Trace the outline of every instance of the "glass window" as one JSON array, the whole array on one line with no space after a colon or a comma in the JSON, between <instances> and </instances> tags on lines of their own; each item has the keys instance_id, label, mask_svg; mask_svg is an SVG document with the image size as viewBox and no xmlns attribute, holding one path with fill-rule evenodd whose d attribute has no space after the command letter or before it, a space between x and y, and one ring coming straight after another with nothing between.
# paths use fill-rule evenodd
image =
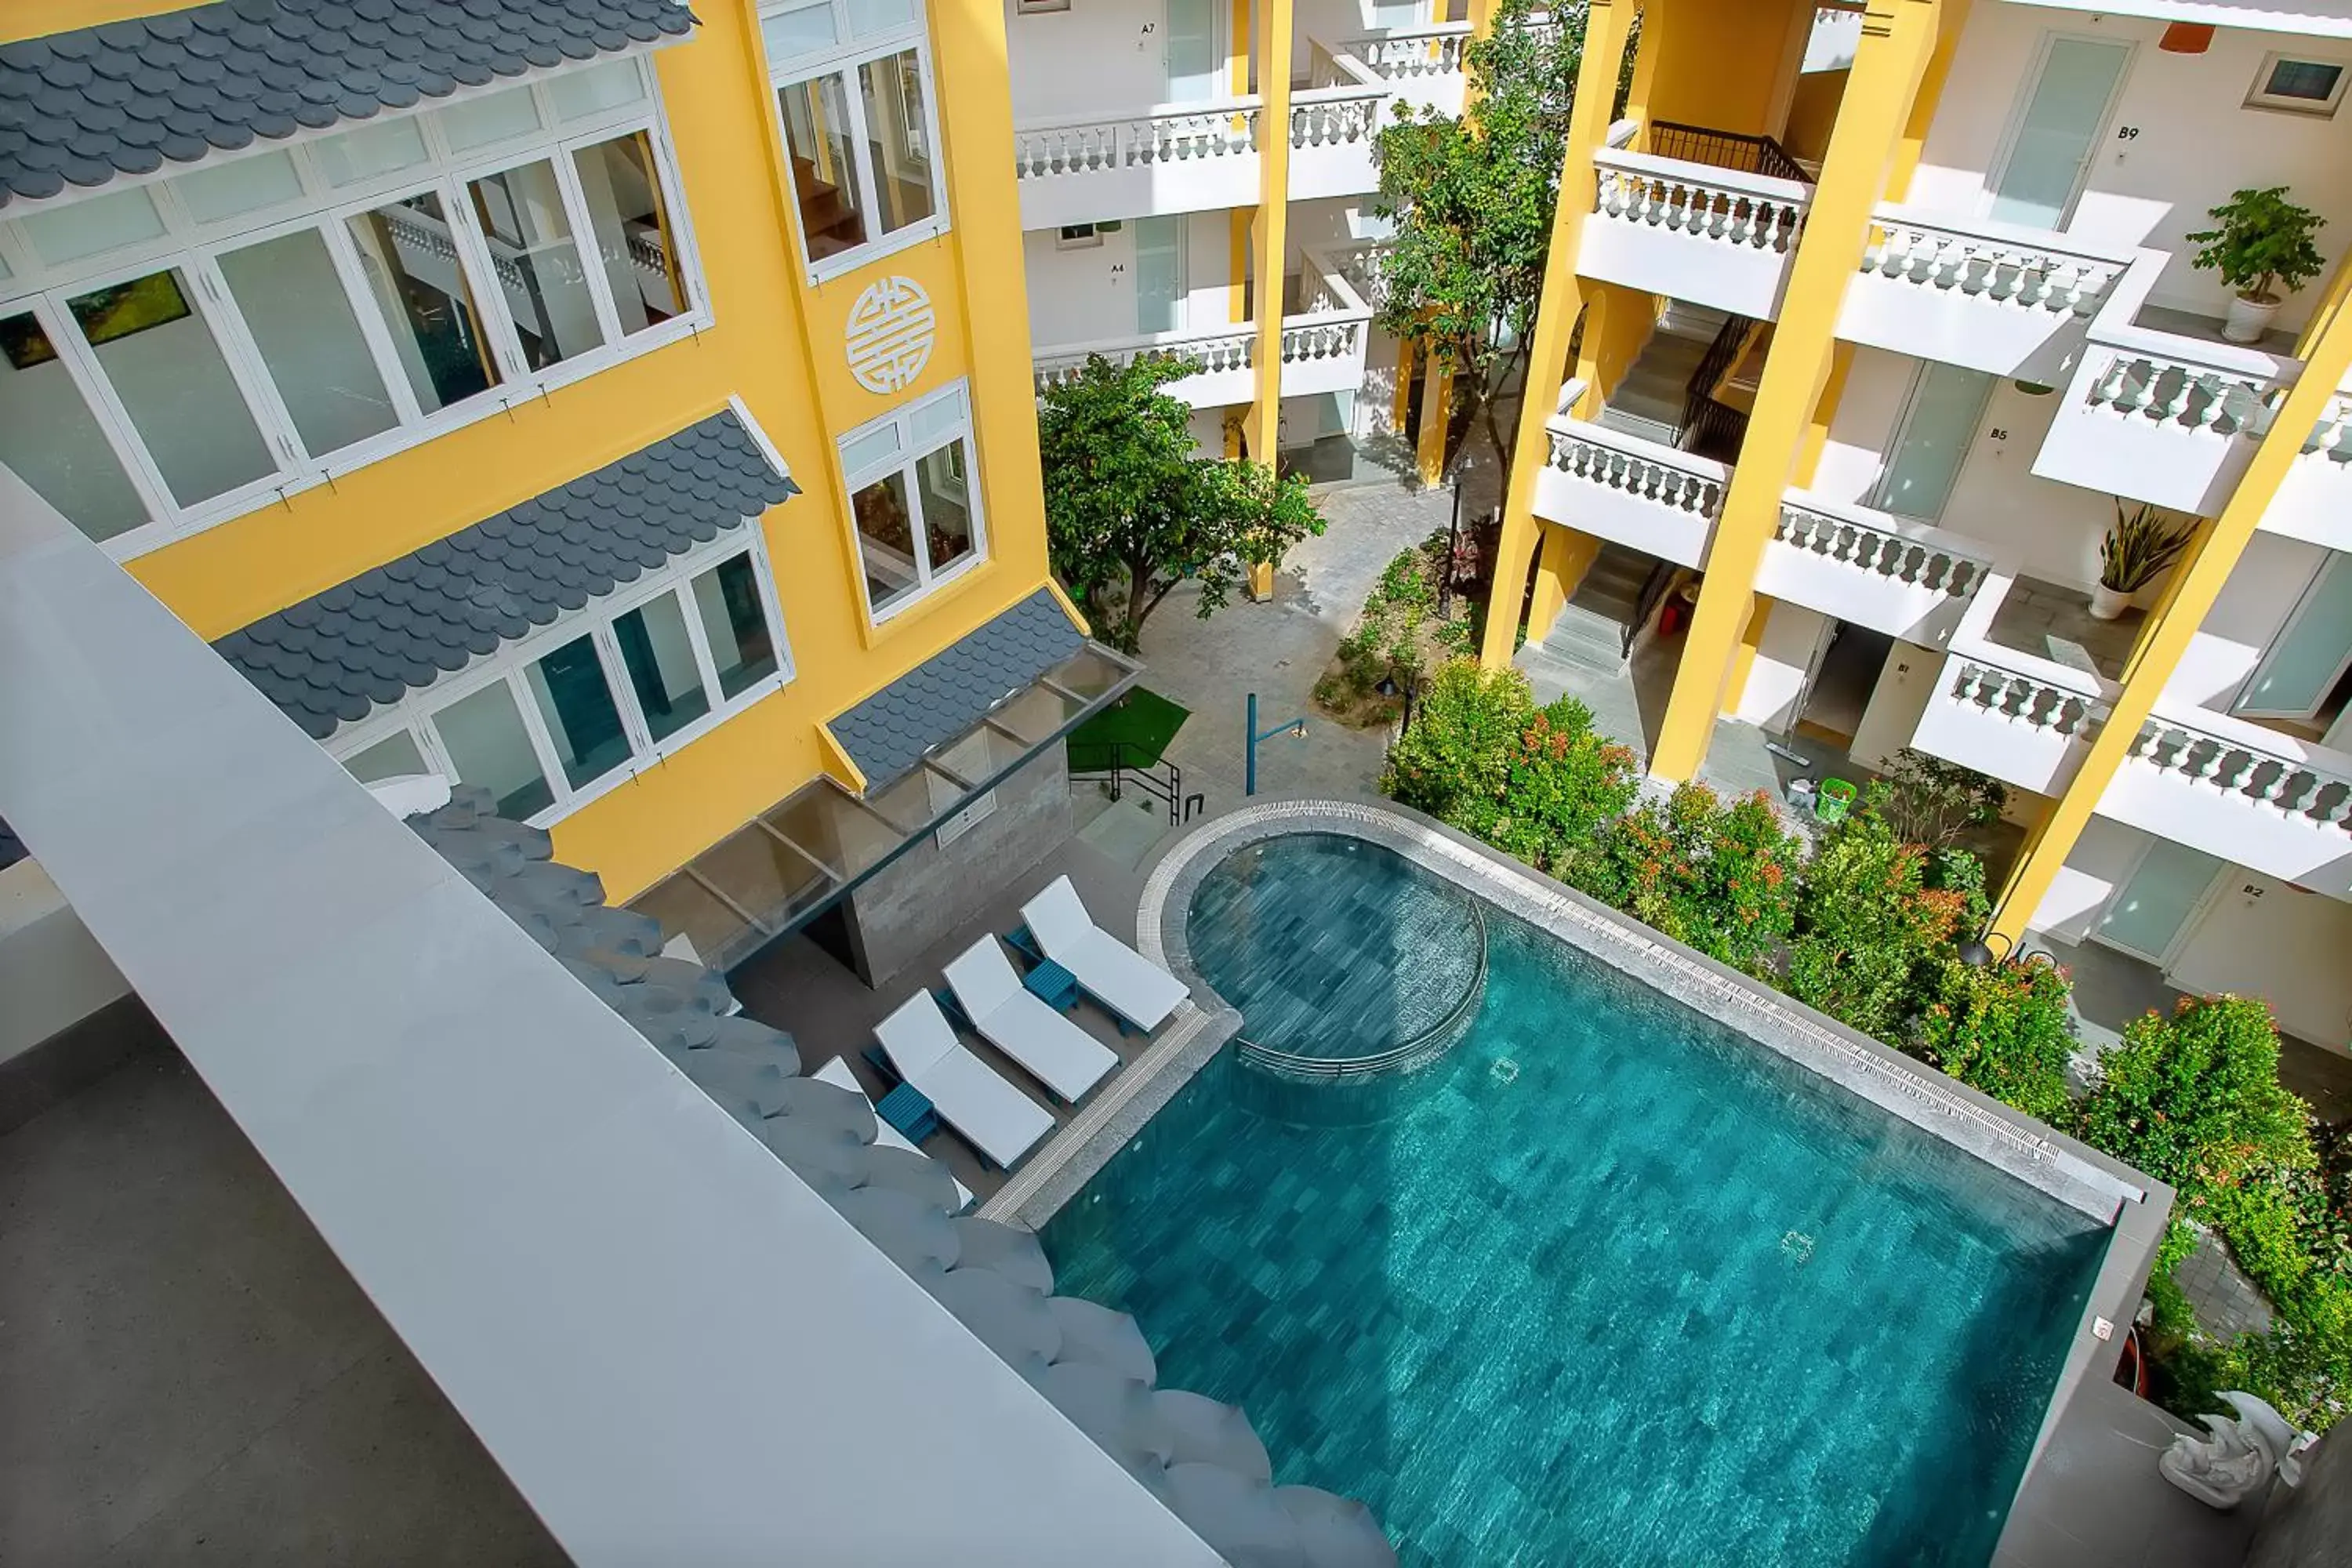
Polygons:
<instances>
[{"instance_id":1,"label":"glass window","mask_svg":"<svg viewBox=\"0 0 2352 1568\"><path fill-rule=\"evenodd\" d=\"M68 308L167 487L181 506L193 506L275 472L277 465L208 325L194 306L192 291L184 274L175 268L82 294L68 300Z\"/></svg>"},{"instance_id":2,"label":"glass window","mask_svg":"<svg viewBox=\"0 0 2352 1568\"><path fill-rule=\"evenodd\" d=\"M724 696L731 699L778 669L777 649L769 627L751 558L747 552L695 577L692 587L698 611Z\"/></svg>"},{"instance_id":3,"label":"glass window","mask_svg":"<svg viewBox=\"0 0 2352 1568\"><path fill-rule=\"evenodd\" d=\"M388 779L428 773L436 771L427 764L415 738L407 731L401 731L344 759L344 765L355 779L365 784Z\"/></svg>"},{"instance_id":4,"label":"glass window","mask_svg":"<svg viewBox=\"0 0 2352 1568\"><path fill-rule=\"evenodd\" d=\"M814 261L866 243L867 237L853 157L854 141L843 79L830 74L780 89L778 96L784 123L793 184L809 258Z\"/></svg>"},{"instance_id":5,"label":"glass window","mask_svg":"<svg viewBox=\"0 0 2352 1568\"><path fill-rule=\"evenodd\" d=\"M429 155L419 120L413 117L385 121L341 132L312 143L312 154L330 183L341 186L422 164Z\"/></svg>"},{"instance_id":6,"label":"glass window","mask_svg":"<svg viewBox=\"0 0 2352 1568\"><path fill-rule=\"evenodd\" d=\"M841 40L830 0L817 0L816 4L803 5L767 16L761 22L762 41L771 62L780 65L798 56L827 49Z\"/></svg>"},{"instance_id":7,"label":"glass window","mask_svg":"<svg viewBox=\"0 0 2352 1568\"><path fill-rule=\"evenodd\" d=\"M878 617L933 585L940 578L984 555L984 542L971 477L968 402L961 384L840 442L870 613Z\"/></svg>"},{"instance_id":8,"label":"glass window","mask_svg":"<svg viewBox=\"0 0 2352 1568\"><path fill-rule=\"evenodd\" d=\"M550 733L565 776L573 787L584 785L628 758L632 752L592 636L583 635L531 663L524 676Z\"/></svg>"},{"instance_id":9,"label":"glass window","mask_svg":"<svg viewBox=\"0 0 2352 1568\"><path fill-rule=\"evenodd\" d=\"M315 457L394 427L399 418L320 230L307 229L220 256L219 265L236 305L306 449Z\"/></svg>"},{"instance_id":10,"label":"glass window","mask_svg":"<svg viewBox=\"0 0 2352 1568\"><path fill-rule=\"evenodd\" d=\"M864 105L868 158L879 205L881 228L887 234L933 216L934 184L917 53L910 49L861 64L857 68Z\"/></svg>"},{"instance_id":11,"label":"glass window","mask_svg":"<svg viewBox=\"0 0 2352 1568\"><path fill-rule=\"evenodd\" d=\"M615 618L614 633L633 691L652 739L657 742L705 715L710 709L684 613L675 593L666 594ZM713 638L714 656L722 646Z\"/></svg>"},{"instance_id":12,"label":"glass window","mask_svg":"<svg viewBox=\"0 0 2352 1568\"><path fill-rule=\"evenodd\" d=\"M595 246L625 336L671 319L688 309L682 266L669 221L648 135L641 131L574 152L574 166L585 200Z\"/></svg>"},{"instance_id":13,"label":"glass window","mask_svg":"<svg viewBox=\"0 0 2352 1568\"><path fill-rule=\"evenodd\" d=\"M967 467L963 442L961 437L946 447L925 455L917 461L916 468L929 569L935 575L972 554L973 538L966 478Z\"/></svg>"},{"instance_id":14,"label":"glass window","mask_svg":"<svg viewBox=\"0 0 2352 1568\"><path fill-rule=\"evenodd\" d=\"M554 799L509 685L502 679L455 701L435 714L431 721L461 782L487 788L497 800L499 815L521 821L551 805Z\"/></svg>"},{"instance_id":15,"label":"glass window","mask_svg":"<svg viewBox=\"0 0 2352 1568\"><path fill-rule=\"evenodd\" d=\"M547 93L559 122L571 122L641 100L646 93L638 62L625 59L563 74L546 82Z\"/></svg>"},{"instance_id":16,"label":"glass window","mask_svg":"<svg viewBox=\"0 0 2352 1568\"><path fill-rule=\"evenodd\" d=\"M912 25L917 17L915 0L845 0L852 36L861 38Z\"/></svg>"},{"instance_id":17,"label":"glass window","mask_svg":"<svg viewBox=\"0 0 2352 1568\"><path fill-rule=\"evenodd\" d=\"M192 218L200 223L207 223L295 200L302 195L301 180L289 153L279 151L242 158L181 175L171 184Z\"/></svg>"},{"instance_id":18,"label":"glass window","mask_svg":"<svg viewBox=\"0 0 2352 1568\"><path fill-rule=\"evenodd\" d=\"M25 235L43 260L57 266L163 235L164 223L149 193L136 187L61 206L30 213L19 220Z\"/></svg>"},{"instance_id":19,"label":"glass window","mask_svg":"<svg viewBox=\"0 0 2352 1568\"><path fill-rule=\"evenodd\" d=\"M391 332L398 359L423 410L428 414L488 390L499 380L438 194L427 191L346 220L377 307Z\"/></svg>"},{"instance_id":20,"label":"glass window","mask_svg":"<svg viewBox=\"0 0 2352 1568\"><path fill-rule=\"evenodd\" d=\"M436 120L450 148L457 153L488 145L538 129L541 121L529 87L516 87L457 102L437 111Z\"/></svg>"},{"instance_id":21,"label":"glass window","mask_svg":"<svg viewBox=\"0 0 2352 1568\"><path fill-rule=\"evenodd\" d=\"M2281 58L2273 62L2263 89L2263 96L2324 104L2333 100L2346 71L2342 66L2326 62Z\"/></svg>"},{"instance_id":22,"label":"glass window","mask_svg":"<svg viewBox=\"0 0 2352 1568\"><path fill-rule=\"evenodd\" d=\"M912 594L920 584L919 567L914 557L912 523L904 473L895 472L857 490L852 498L870 608L877 615Z\"/></svg>"},{"instance_id":23,"label":"glass window","mask_svg":"<svg viewBox=\"0 0 2352 1568\"><path fill-rule=\"evenodd\" d=\"M467 191L489 252L497 289L515 327L526 365L539 371L602 344L603 334L551 162L542 161L471 181Z\"/></svg>"},{"instance_id":24,"label":"glass window","mask_svg":"<svg viewBox=\"0 0 2352 1568\"><path fill-rule=\"evenodd\" d=\"M85 534L97 541L110 538L148 521L146 508L51 341L33 314L0 317L0 459Z\"/></svg>"}]
</instances>

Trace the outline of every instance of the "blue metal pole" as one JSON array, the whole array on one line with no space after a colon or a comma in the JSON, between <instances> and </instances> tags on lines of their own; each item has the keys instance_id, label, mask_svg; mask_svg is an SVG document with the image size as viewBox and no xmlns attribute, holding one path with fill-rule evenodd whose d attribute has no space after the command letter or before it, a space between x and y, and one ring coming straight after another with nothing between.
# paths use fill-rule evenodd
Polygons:
<instances>
[{"instance_id":1,"label":"blue metal pole","mask_svg":"<svg viewBox=\"0 0 2352 1568\"><path fill-rule=\"evenodd\" d=\"M1256 751L1259 738L1257 717L1257 695L1252 691L1248 696L1246 704L1245 796L1254 796L1256 786Z\"/></svg>"}]
</instances>

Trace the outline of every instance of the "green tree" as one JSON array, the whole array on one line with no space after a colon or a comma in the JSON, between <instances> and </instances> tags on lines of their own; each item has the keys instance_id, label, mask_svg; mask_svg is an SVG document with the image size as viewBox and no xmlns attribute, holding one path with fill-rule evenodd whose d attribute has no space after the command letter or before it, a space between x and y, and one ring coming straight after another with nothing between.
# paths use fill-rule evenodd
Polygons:
<instances>
[{"instance_id":1,"label":"green tree","mask_svg":"<svg viewBox=\"0 0 2352 1568\"><path fill-rule=\"evenodd\" d=\"M1791 870L1801 853L1801 842L1783 829L1777 809L1761 791L1726 804L1703 784L1680 784L1664 803L1654 800L1619 819L1572 868L1571 884L1707 955L1752 974L1759 974L1793 922L1796 879Z\"/></svg>"},{"instance_id":2,"label":"green tree","mask_svg":"<svg viewBox=\"0 0 2352 1568\"><path fill-rule=\"evenodd\" d=\"M2064 971L2040 955L2017 962L1977 968L1949 958L1937 965L1933 992L1920 1016L1917 1034L1919 1055L1954 1078L2027 1114L2049 1121L2064 1116L2070 1104L2064 1070L2075 1047L2068 1010L2070 984Z\"/></svg>"},{"instance_id":3,"label":"green tree","mask_svg":"<svg viewBox=\"0 0 2352 1568\"><path fill-rule=\"evenodd\" d=\"M1497 399L1524 364L1540 295L1572 102L1583 51L1585 13L1582 6L1557 5L1549 25L1532 24L1533 0L1501 0L1489 35L1465 47L1465 111L1458 116L1399 104L1396 121L1381 130L1374 144L1381 182L1373 211L1395 223L1394 238L1381 253L1381 328L1416 347L1453 374L1457 432L1481 417L1507 486L1511 451ZM1449 437L1448 468L1459 457L1459 440Z\"/></svg>"},{"instance_id":4,"label":"green tree","mask_svg":"<svg viewBox=\"0 0 2352 1568\"><path fill-rule=\"evenodd\" d=\"M1975 913L1969 892L1937 885L1939 859L1924 846L1903 840L1885 812L1888 791L1874 784L1859 806L1828 832L1804 875L1784 990L1865 1034L1895 1041L1935 978L1934 964L1953 954L1954 944Z\"/></svg>"},{"instance_id":5,"label":"green tree","mask_svg":"<svg viewBox=\"0 0 2352 1568\"><path fill-rule=\"evenodd\" d=\"M1188 405L1160 389L1194 368L1180 359L1144 358L1118 366L1097 354L1076 374L1047 391L1038 419L1049 551L1053 569L1108 644L1133 652L1148 617L1180 583L1192 579L1200 585L1198 614L1204 619L1224 605L1253 566L1279 563L1288 548L1325 528L1300 480L1280 478L1264 463L1199 457Z\"/></svg>"},{"instance_id":6,"label":"green tree","mask_svg":"<svg viewBox=\"0 0 2352 1568\"><path fill-rule=\"evenodd\" d=\"M1537 710L1527 678L1514 669L1488 670L1466 658L1442 666L1421 698L1414 721L1392 745L1381 780L1381 791L1394 800L1482 837L1507 789L1518 740Z\"/></svg>"},{"instance_id":7,"label":"green tree","mask_svg":"<svg viewBox=\"0 0 2352 1568\"><path fill-rule=\"evenodd\" d=\"M2278 1035L2264 1003L2225 995L2184 999L2171 1018L2147 1013L2126 1026L2121 1042L2100 1058L2100 1081L2080 1108L2080 1134L2085 1141L2175 1187L2192 1217L2220 1194L2269 1172L2312 1167L2315 1163L2306 1130L2306 1108L2278 1083Z\"/></svg>"},{"instance_id":8,"label":"green tree","mask_svg":"<svg viewBox=\"0 0 2352 1568\"><path fill-rule=\"evenodd\" d=\"M1499 812L1481 834L1498 847L1561 879L1571 878L1578 860L1591 850L1601 831L1629 810L1639 786L1634 752L1594 730L1590 709L1565 696L1529 718L1513 752Z\"/></svg>"}]
</instances>

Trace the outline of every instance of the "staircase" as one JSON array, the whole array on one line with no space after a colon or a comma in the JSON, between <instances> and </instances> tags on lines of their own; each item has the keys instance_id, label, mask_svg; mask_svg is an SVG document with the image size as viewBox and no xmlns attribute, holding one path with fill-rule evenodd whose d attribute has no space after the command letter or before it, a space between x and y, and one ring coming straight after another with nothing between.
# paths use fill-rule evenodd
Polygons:
<instances>
[{"instance_id":1,"label":"staircase","mask_svg":"<svg viewBox=\"0 0 2352 1568\"><path fill-rule=\"evenodd\" d=\"M1657 563L1651 556L1605 542L1574 593L1541 641L1548 655L1578 669L1601 674L1613 673L1625 668L1626 630L1638 616L1643 588Z\"/></svg>"},{"instance_id":2,"label":"staircase","mask_svg":"<svg viewBox=\"0 0 2352 1568\"><path fill-rule=\"evenodd\" d=\"M1680 300L1672 300L1619 384L1610 395L1597 422L1601 426L1667 446L1677 446L1689 396L1689 382L1729 319L1726 312Z\"/></svg>"}]
</instances>

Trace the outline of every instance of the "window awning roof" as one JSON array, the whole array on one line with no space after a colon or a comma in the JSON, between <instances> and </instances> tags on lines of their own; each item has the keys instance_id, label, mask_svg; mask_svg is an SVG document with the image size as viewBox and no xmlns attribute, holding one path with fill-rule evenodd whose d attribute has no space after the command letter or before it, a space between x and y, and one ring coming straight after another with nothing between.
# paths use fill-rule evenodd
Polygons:
<instances>
[{"instance_id":1,"label":"window awning roof","mask_svg":"<svg viewBox=\"0 0 2352 1568\"><path fill-rule=\"evenodd\" d=\"M467 664L639 576L675 555L754 519L799 491L732 408L215 641L215 648L317 740Z\"/></svg>"},{"instance_id":2,"label":"window awning roof","mask_svg":"<svg viewBox=\"0 0 2352 1568\"><path fill-rule=\"evenodd\" d=\"M37 201L248 147L416 106L421 102L576 63L633 52L688 35L695 20L677 0L219 0L213 4L0 45L0 209L13 199Z\"/></svg>"},{"instance_id":3,"label":"window awning roof","mask_svg":"<svg viewBox=\"0 0 2352 1568\"><path fill-rule=\"evenodd\" d=\"M959 728L940 737L888 782L860 798L825 777L804 786L630 902L631 910L659 921L667 934L686 934L704 961L721 969L733 969L811 920L965 811L980 797L1128 690L1140 674L1139 666L1075 634L1069 653L1008 694L1001 691ZM925 663L956 668L956 651L1027 609L1016 606Z\"/></svg>"}]
</instances>

